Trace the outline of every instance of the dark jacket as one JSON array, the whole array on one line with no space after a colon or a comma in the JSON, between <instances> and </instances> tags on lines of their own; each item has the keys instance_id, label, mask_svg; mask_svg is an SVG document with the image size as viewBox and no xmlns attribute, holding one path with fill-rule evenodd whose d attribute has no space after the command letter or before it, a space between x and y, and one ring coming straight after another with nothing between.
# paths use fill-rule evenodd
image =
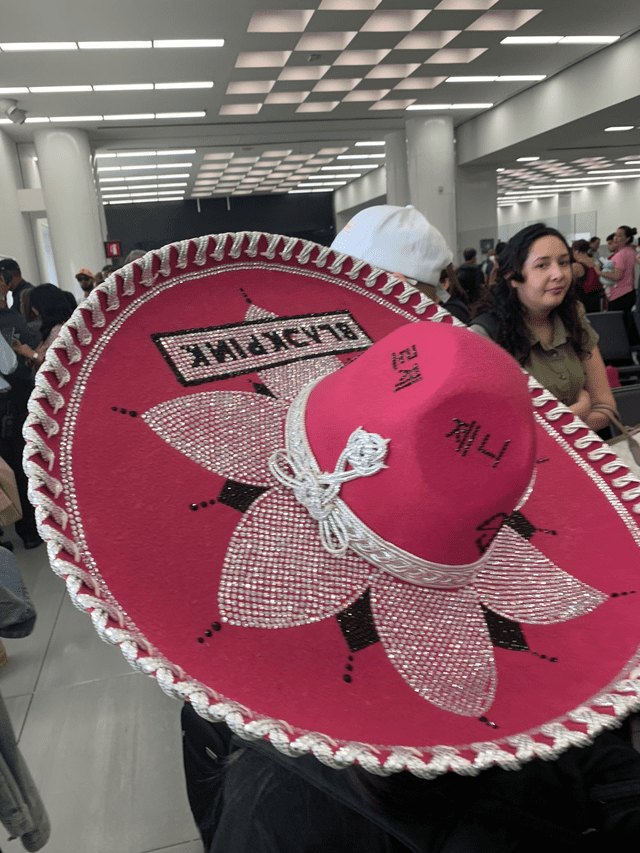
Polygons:
<instances>
[{"instance_id":1,"label":"dark jacket","mask_svg":"<svg viewBox=\"0 0 640 853\"><path fill-rule=\"evenodd\" d=\"M294 759L284 756L264 741L246 742L232 735L225 725L205 722L187 705L183 711L185 769L189 799L207 853L313 853L324 850L333 853L535 853L541 850L611 851L640 838L640 755L617 733L603 733L588 748L571 748L553 763L535 759L518 771L486 770L476 777L464 777L451 773L433 780L421 780L406 772L383 779L356 768L333 770L309 755Z\"/></svg>"},{"instance_id":2,"label":"dark jacket","mask_svg":"<svg viewBox=\"0 0 640 853\"><path fill-rule=\"evenodd\" d=\"M480 297L484 281L484 276L480 267L475 264L467 263L463 263L457 270L458 281L467 294L469 302L469 304L473 304Z\"/></svg>"}]
</instances>

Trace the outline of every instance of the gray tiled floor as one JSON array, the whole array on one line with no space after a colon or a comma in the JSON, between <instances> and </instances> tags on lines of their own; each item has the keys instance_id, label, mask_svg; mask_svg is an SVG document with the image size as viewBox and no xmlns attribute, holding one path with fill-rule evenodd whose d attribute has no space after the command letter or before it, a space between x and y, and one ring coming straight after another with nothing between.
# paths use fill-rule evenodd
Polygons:
<instances>
[{"instance_id":1,"label":"gray tiled floor","mask_svg":"<svg viewBox=\"0 0 640 853\"><path fill-rule=\"evenodd\" d=\"M45 547L25 552L14 535L7 535L15 543L15 555L39 615L32 637L5 642L10 662L0 670L0 690L8 706L20 746L48 810L52 825L52 837L45 849L49 853L104 853L113 849L121 853L202 853L203 849L187 803L182 766L179 703L166 696L153 680L133 671L118 650L100 641L88 616L73 608L62 583L49 568ZM0 845L5 853L24 850L19 840L7 842L0 826Z\"/></svg>"}]
</instances>

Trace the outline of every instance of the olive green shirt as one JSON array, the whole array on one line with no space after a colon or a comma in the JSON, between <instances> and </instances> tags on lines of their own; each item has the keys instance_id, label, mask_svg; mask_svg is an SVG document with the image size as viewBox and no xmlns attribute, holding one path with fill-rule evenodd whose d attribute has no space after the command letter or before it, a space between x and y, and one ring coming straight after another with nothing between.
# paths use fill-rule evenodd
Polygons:
<instances>
[{"instance_id":1,"label":"olive green shirt","mask_svg":"<svg viewBox=\"0 0 640 853\"><path fill-rule=\"evenodd\" d=\"M528 326L533 343L528 359L523 366L536 380L567 406L572 405L577 401L579 393L586 385L586 375L581 361L573 346L567 339L567 332L559 316L553 313L553 340L549 345L541 341L535 330ZM588 336L585 348L588 352L592 352L600 338L584 315L581 319ZM472 323L468 328L491 340L487 331L481 326Z\"/></svg>"}]
</instances>

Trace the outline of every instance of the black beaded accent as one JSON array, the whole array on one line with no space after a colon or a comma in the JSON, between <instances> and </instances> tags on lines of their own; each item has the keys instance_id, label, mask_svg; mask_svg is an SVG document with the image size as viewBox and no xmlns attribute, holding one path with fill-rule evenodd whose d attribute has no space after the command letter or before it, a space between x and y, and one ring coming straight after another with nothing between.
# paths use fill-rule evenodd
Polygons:
<instances>
[{"instance_id":1,"label":"black beaded accent","mask_svg":"<svg viewBox=\"0 0 640 853\"><path fill-rule=\"evenodd\" d=\"M246 512L253 502L268 489L261 487L238 482L231 480L227 480L224 485L218 497L218 502L235 509L242 513Z\"/></svg>"},{"instance_id":2,"label":"black beaded accent","mask_svg":"<svg viewBox=\"0 0 640 853\"><path fill-rule=\"evenodd\" d=\"M264 383L253 382L252 384L254 389L256 393L264 395L269 397L276 398L276 395L272 393L272 392Z\"/></svg>"},{"instance_id":3,"label":"black beaded accent","mask_svg":"<svg viewBox=\"0 0 640 853\"><path fill-rule=\"evenodd\" d=\"M127 410L126 408L122 408L117 406L111 406L111 411L115 412L119 412L121 414L125 415L127 414L132 417L137 417L138 413L134 410Z\"/></svg>"},{"instance_id":4,"label":"black beaded accent","mask_svg":"<svg viewBox=\"0 0 640 853\"><path fill-rule=\"evenodd\" d=\"M351 683L352 679L350 675L346 674L343 676L343 680L347 683Z\"/></svg>"},{"instance_id":5,"label":"black beaded accent","mask_svg":"<svg viewBox=\"0 0 640 853\"><path fill-rule=\"evenodd\" d=\"M485 716L482 716L478 718L478 720L483 723L494 729L498 729L499 727L496 723L490 720Z\"/></svg>"},{"instance_id":6,"label":"black beaded accent","mask_svg":"<svg viewBox=\"0 0 640 853\"><path fill-rule=\"evenodd\" d=\"M347 664L345 667L346 670L349 671L353 671L353 667L351 664Z\"/></svg>"},{"instance_id":7,"label":"black beaded accent","mask_svg":"<svg viewBox=\"0 0 640 853\"><path fill-rule=\"evenodd\" d=\"M198 643L200 643L200 644L204 643L204 638L202 637L198 637Z\"/></svg>"},{"instance_id":8,"label":"black beaded accent","mask_svg":"<svg viewBox=\"0 0 640 853\"><path fill-rule=\"evenodd\" d=\"M210 637L212 636L212 631L208 629L205 632L205 636Z\"/></svg>"},{"instance_id":9,"label":"black beaded accent","mask_svg":"<svg viewBox=\"0 0 640 853\"><path fill-rule=\"evenodd\" d=\"M519 623L497 614L482 604L481 605L492 643L496 647L514 651L530 651L521 627Z\"/></svg>"},{"instance_id":10,"label":"black beaded accent","mask_svg":"<svg viewBox=\"0 0 640 853\"><path fill-rule=\"evenodd\" d=\"M211 626L214 631L218 632L220 631L222 626L221 625L219 622L213 622Z\"/></svg>"},{"instance_id":11,"label":"black beaded accent","mask_svg":"<svg viewBox=\"0 0 640 853\"><path fill-rule=\"evenodd\" d=\"M536 529L526 517L517 511L507 517L506 524L514 530L518 535L527 540L531 539L531 538L536 531Z\"/></svg>"},{"instance_id":12,"label":"black beaded accent","mask_svg":"<svg viewBox=\"0 0 640 853\"><path fill-rule=\"evenodd\" d=\"M624 597L628 595L631 595L636 594L636 590L632 590L628 591L624 591L611 593L610 596L612 598Z\"/></svg>"},{"instance_id":13,"label":"black beaded accent","mask_svg":"<svg viewBox=\"0 0 640 853\"><path fill-rule=\"evenodd\" d=\"M196 511L201 508L205 508L216 503L215 498L210 500L204 500L197 503L195 502L190 504L189 506L192 511Z\"/></svg>"},{"instance_id":14,"label":"black beaded accent","mask_svg":"<svg viewBox=\"0 0 640 853\"><path fill-rule=\"evenodd\" d=\"M550 657L545 654L537 653L539 652L532 651L531 653L534 657L538 657L541 660L547 661L553 663L558 663L558 658L554 656Z\"/></svg>"},{"instance_id":15,"label":"black beaded accent","mask_svg":"<svg viewBox=\"0 0 640 853\"><path fill-rule=\"evenodd\" d=\"M130 416L133 417L137 417L137 413L138 414L135 410L130 410L129 413Z\"/></svg>"},{"instance_id":16,"label":"black beaded accent","mask_svg":"<svg viewBox=\"0 0 640 853\"><path fill-rule=\"evenodd\" d=\"M247 303L247 304L251 305L252 301L248 296L244 290L245 289L239 288L239 290L242 295Z\"/></svg>"},{"instance_id":17,"label":"black beaded accent","mask_svg":"<svg viewBox=\"0 0 640 853\"><path fill-rule=\"evenodd\" d=\"M356 652L376 643L379 639L372 616L370 606L370 592L368 588L363 595L347 608L336 615L337 620L343 635L351 652Z\"/></svg>"}]
</instances>

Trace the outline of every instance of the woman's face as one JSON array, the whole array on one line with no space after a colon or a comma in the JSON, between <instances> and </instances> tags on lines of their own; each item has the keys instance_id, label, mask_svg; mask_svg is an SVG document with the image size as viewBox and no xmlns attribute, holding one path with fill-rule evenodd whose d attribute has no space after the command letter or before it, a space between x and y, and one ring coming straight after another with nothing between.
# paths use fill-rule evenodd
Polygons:
<instances>
[{"instance_id":1,"label":"woman's face","mask_svg":"<svg viewBox=\"0 0 640 853\"><path fill-rule=\"evenodd\" d=\"M563 241L554 236L544 236L531 244L528 256L521 270L524 282L512 282L512 286L517 290L519 300L531 317L548 317L552 310L561 304L571 284L572 276L569 250Z\"/></svg>"},{"instance_id":2,"label":"woman's face","mask_svg":"<svg viewBox=\"0 0 640 853\"><path fill-rule=\"evenodd\" d=\"M624 230L619 228L615 233L614 240L614 250L618 251L622 248L627 245L627 238L626 234Z\"/></svg>"}]
</instances>

